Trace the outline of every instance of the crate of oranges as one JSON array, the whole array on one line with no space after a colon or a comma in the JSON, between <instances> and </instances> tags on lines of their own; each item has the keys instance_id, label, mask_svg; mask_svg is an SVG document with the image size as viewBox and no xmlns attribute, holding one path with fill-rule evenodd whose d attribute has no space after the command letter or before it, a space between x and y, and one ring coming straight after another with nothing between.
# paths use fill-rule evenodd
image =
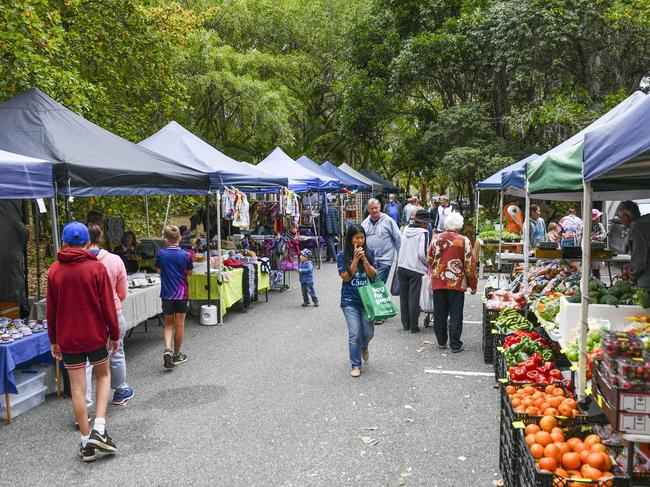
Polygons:
<instances>
[{"instance_id":1,"label":"crate of oranges","mask_svg":"<svg viewBox=\"0 0 650 487\"><path fill-rule=\"evenodd\" d=\"M603 444L600 436L594 434L589 426L585 425L568 429L559 427L558 419L553 416L543 416L538 422L525 425L515 423L516 448L520 449L521 485L541 487L581 487L587 485L603 487L629 487L629 479L612 458L613 451Z\"/></svg>"},{"instance_id":2,"label":"crate of oranges","mask_svg":"<svg viewBox=\"0 0 650 487\"><path fill-rule=\"evenodd\" d=\"M509 401L505 401L505 406L511 421L520 421L526 424L537 423L542 416L554 416L561 427L571 427L578 424L582 424L588 422L588 417L579 410L577 402L563 384L553 385L540 384L518 385L509 384L502 386L502 394L508 395Z\"/></svg>"}]
</instances>

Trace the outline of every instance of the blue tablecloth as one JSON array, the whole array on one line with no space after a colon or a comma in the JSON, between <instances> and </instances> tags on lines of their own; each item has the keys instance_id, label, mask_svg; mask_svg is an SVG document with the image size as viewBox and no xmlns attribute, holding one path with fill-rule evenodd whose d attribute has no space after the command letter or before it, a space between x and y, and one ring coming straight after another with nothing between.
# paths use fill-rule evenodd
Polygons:
<instances>
[{"instance_id":1,"label":"blue tablecloth","mask_svg":"<svg viewBox=\"0 0 650 487\"><path fill-rule=\"evenodd\" d=\"M9 344L0 344L0 394L9 393L16 394L17 390L13 371L17 365L39 358L46 362L54 362L50 352L51 348L48 333L45 331L24 337Z\"/></svg>"}]
</instances>

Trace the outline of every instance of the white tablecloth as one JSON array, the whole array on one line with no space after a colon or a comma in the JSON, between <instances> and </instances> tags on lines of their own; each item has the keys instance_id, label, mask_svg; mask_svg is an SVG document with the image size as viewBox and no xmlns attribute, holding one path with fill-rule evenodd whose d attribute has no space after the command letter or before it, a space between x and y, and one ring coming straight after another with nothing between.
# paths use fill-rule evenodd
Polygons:
<instances>
[{"instance_id":1,"label":"white tablecloth","mask_svg":"<svg viewBox=\"0 0 650 487\"><path fill-rule=\"evenodd\" d=\"M160 294L160 284L156 284L148 287L129 290L129 292L122 304L123 308L123 314L125 318L127 330L135 327L139 324L162 313ZM44 299L33 304L29 319L41 320L46 318L46 300Z\"/></svg>"}]
</instances>

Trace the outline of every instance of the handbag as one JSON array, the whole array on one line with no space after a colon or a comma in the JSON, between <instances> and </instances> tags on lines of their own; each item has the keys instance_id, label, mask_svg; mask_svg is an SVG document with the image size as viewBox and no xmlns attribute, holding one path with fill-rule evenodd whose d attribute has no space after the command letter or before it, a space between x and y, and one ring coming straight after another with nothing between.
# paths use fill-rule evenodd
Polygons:
<instances>
[{"instance_id":1,"label":"handbag","mask_svg":"<svg viewBox=\"0 0 650 487\"><path fill-rule=\"evenodd\" d=\"M433 291L431 285L431 277L428 275L424 275L422 279L420 297L420 308L422 312L428 313L432 313L434 308L433 301Z\"/></svg>"},{"instance_id":2,"label":"handbag","mask_svg":"<svg viewBox=\"0 0 650 487\"><path fill-rule=\"evenodd\" d=\"M376 280L358 288L358 291L366 313L366 320L372 323L376 321L383 320L396 316L398 312L390 297L386 288L386 284L380 280Z\"/></svg>"},{"instance_id":3,"label":"handbag","mask_svg":"<svg viewBox=\"0 0 650 487\"><path fill-rule=\"evenodd\" d=\"M393 296L399 296L400 294L400 283L398 273L398 269L396 265L393 275L390 287L390 294Z\"/></svg>"}]
</instances>

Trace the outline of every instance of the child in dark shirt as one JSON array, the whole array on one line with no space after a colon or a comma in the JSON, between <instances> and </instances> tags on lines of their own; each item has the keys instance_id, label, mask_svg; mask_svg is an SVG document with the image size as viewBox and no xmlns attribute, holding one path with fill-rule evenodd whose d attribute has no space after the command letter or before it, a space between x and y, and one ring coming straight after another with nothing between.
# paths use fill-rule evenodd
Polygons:
<instances>
[{"instance_id":1,"label":"child in dark shirt","mask_svg":"<svg viewBox=\"0 0 650 487\"><path fill-rule=\"evenodd\" d=\"M312 254L309 249L303 249L300 254L300 261L298 265L298 271L300 275L300 280L303 299L303 303L302 306L305 307L309 305L309 295L311 297L314 307L319 307L319 302L314 289L313 263L311 260Z\"/></svg>"}]
</instances>

